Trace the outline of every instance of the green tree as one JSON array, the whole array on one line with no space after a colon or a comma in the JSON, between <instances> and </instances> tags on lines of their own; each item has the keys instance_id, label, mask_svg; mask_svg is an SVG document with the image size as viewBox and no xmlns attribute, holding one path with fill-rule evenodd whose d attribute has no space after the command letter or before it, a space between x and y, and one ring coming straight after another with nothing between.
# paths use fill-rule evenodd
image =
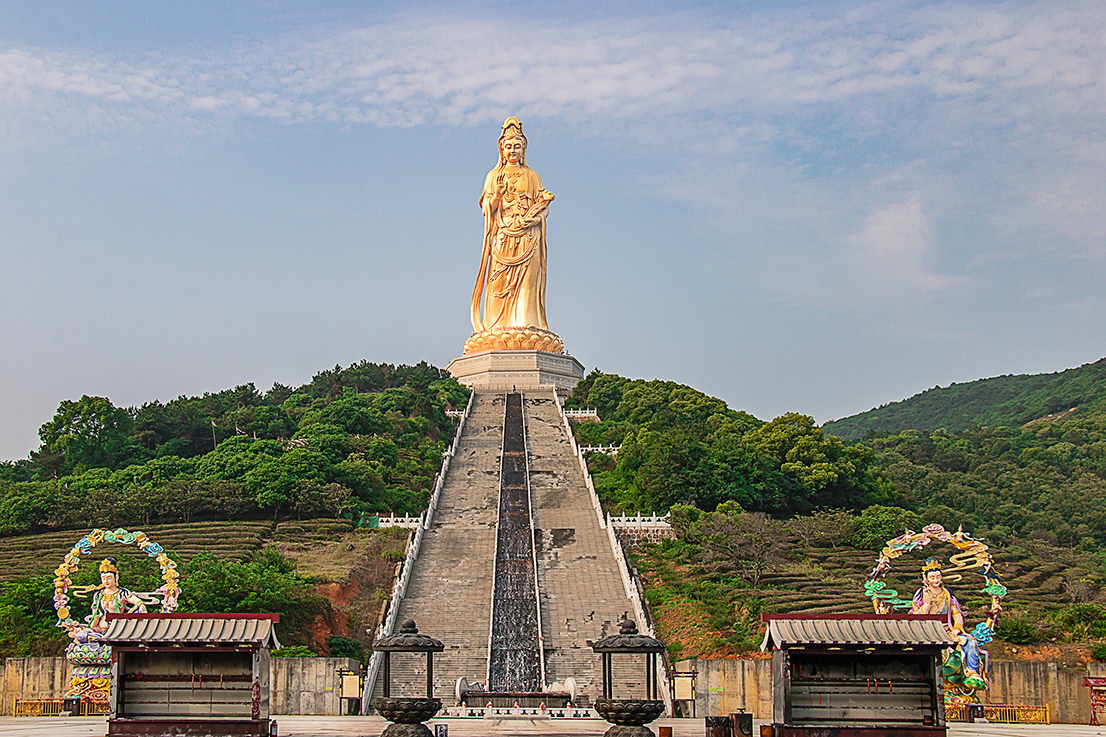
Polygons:
<instances>
[{"instance_id":1,"label":"green tree","mask_svg":"<svg viewBox=\"0 0 1106 737\"><path fill-rule=\"evenodd\" d=\"M908 529L918 533L924 525L922 518L915 512L897 507L874 505L863 510L856 521L856 528L851 542L857 547L876 550L882 549L887 541L901 535Z\"/></svg>"},{"instance_id":2,"label":"green tree","mask_svg":"<svg viewBox=\"0 0 1106 737\"><path fill-rule=\"evenodd\" d=\"M60 655L65 648L66 638L63 631L53 626L56 618L53 607L53 592L52 575L24 577L11 581L0 583L0 657L35 657Z\"/></svg>"},{"instance_id":3,"label":"green tree","mask_svg":"<svg viewBox=\"0 0 1106 737\"><path fill-rule=\"evenodd\" d=\"M79 401L62 400L53 419L40 427L39 434L44 449L61 454L67 472L78 472L97 467L116 468L143 459L143 450L127 436L133 421L127 410L115 407L108 398L83 395Z\"/></svg>"},{"instance_id":4,"label":"green tree","mask_svg":"<svg viewBox=\"0 0 1106 737\"><path fill-rule=\"evenodd\" d=\"M710 565L726 567L737 571L751 586L756 587L765 573L775 569L787 560L786 534L782 525L763 513L744 513L738 505L730 502L720 506L718 511L702 515L694 525L694 534L700 542L705 561Z\"/></svg>"},{"instance_id":5,"label":"green tree","mask_svg":"<svg viewBox=\"0 0 1106 737\"><path fill-rule=\"evenodd\" d=\"M268 547L257 552L246 562L222 560L202 551L191 559L182 588L181 611L220 613L276 613L280 615L281 640L289 645L309 645L311 640L311 626L317 615L331 615L331 607L327 599L314 592L313 585L296 571L295 562L283 557L276 548Z\"/></svg>"}]
</instances>

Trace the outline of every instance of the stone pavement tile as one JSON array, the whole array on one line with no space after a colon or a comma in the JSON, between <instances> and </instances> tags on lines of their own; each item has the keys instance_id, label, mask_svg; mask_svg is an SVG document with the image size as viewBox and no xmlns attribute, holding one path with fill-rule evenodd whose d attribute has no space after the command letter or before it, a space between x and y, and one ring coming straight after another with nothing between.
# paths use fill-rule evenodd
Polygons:
<instances>
[{"instance_id":1,"label":"stone pavement tile","mask_svg":"<svg viewBox=\"0 0 1106 737\"><path fill-rule=\"evenodd\" d=\"M442 719L429 722L430 728L439 723L447 726L449 737L495 737L513 735L524 737L571 737L589 735L601 736L609 725L598 720L522 720ZM276 716L280 737L377 737L388 723L379 717L342 717ZM98 737L106 733L106 719L101 717L69 718L58 717L32 718L0 717L0 735L6 737L18 735L29 737ZM1085 725L1032 725L954 724L949 727L949 737L1106 737L1106 727L1093 727ZM657 734L659 726L672 726L674 737L699 737L705 733L704 720L698 719L660 719L649 726ZM754 727L754 734L759 734L759 727Z\"/></svg>"},{"instance_id":2,"label":"stone pavement tile","mask_svg":"<svg viewBox=\"0 0 1106 737\"><path fill-rule=\"evenodd\" d=\"M42 718L26 717L0 717L0 735L25 735L29 737L86 737L92 735L102 737L107 732L106 717L46 717Z\"/></svg>"}]
</instances>

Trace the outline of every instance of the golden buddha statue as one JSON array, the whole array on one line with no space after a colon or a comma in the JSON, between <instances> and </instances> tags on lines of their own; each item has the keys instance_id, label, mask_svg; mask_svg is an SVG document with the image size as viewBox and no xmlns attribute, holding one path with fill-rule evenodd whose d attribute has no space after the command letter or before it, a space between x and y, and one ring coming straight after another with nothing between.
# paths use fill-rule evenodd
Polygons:
<instances>
[{"instance_id":1,"label":"golden buddha statue","mask_svg":"<svg viewBox=\"0 0 1106 737\"><path fill-rule=\"evenodd\" d=\"M504 122L499 140L499 164L487 174L480 202L485 221L482 256L471 304L471 317L474 333L465 344L464 355L485 351L533 349L557 353L565 352L560 337L548 330L545 306L546 267L546 216L554 195L543 188L538 174L526 166L525 159L527 143L520 120L512 116Z\"/></svg>"}]
</instances>

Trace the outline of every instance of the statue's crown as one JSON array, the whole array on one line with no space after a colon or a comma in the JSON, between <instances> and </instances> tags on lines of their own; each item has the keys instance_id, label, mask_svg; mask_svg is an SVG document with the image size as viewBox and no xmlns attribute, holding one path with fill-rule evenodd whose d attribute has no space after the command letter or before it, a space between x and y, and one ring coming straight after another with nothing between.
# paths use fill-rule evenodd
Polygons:
<instances>
[{"instance_id":1,"label":"statue's crown","mask_svg":"<svg viewBox=\"0 0 1106 737\"><path fill-rule=\"evenodd\" d=\"M525 138L521 121L515 117L510 117L503 123L501 137L505 138L516 135L520 137Z\"/></svg>"},{"instance_id":2,"label":"statue's crown","mask_svg":"<svg viewBox=\"0 0 1106 737\"><path fill-rule=\"evenodd\" d=\"M100 573L110 572L118 575L119 571L115 564L114 559L107 558L100 562L99 569Z\"/></svg>"},{"instance_id":3,"label":"statue's crown","mask_svg":"<svg viewBox=\"0 0 1106 737\"><path fill-rule=\"evenodd\" d=\"M935 558L931 557L927 558L922 568L922 573L924 575L931 571L941 571L941 563Z\"/></svg>"}]
</instances>

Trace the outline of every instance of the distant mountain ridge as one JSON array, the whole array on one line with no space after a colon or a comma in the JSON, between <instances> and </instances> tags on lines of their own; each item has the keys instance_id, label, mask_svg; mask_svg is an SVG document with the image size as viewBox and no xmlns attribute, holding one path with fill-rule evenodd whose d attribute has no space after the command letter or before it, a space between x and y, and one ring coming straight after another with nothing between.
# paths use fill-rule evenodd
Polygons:
<instances>
[{"instance_id":1,"label":"distant mountain ridge","mask_svg":"<svg viewBox=\"0 0 1106 737\"><path fill-rule=\"evenodd\" d=\"M896 433L910 428L928 433L941 428L952 432L974 426L1018 426L1049 415L1078 407L1106 406L1106 357L1095 362L1054 373L1030 375L1006 375L926 390L910 398L848 417L827 422L823 426L824 433L848 440L860 439L871 433Z\"/></svg>"}]
</instances>

